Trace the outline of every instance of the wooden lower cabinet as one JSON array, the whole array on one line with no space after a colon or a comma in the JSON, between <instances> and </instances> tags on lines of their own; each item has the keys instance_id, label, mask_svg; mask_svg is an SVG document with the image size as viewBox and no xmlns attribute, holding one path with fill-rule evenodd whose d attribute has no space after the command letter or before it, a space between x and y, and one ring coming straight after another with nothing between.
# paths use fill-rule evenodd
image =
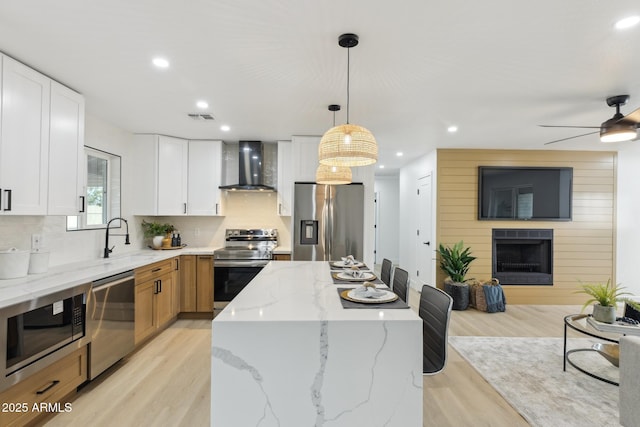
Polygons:
<instances>
[{"instance_id":1,"label":"wooden lower cabinet","mask_svg":"<svg viewBox=\"0 0 640 427\"><path fill-rule=\"evenodd\" d=\"M53 413L72 410L72 403L65 404L65 398L76 390L78 386L87 380L87 347L84 346L6 390L0 394L0 404L4 406L0 412L0 426L6 427L27 425L39 417L49 415Z\"/></svg>"},{"instance_id":2,"label":"wooden lower cabinet","mask_svg":"<svg viewBox=\"0 0 640 427\"><path fill-rule=\"evenodd\" d=\"M181 312L213 313L214 288L213 287L213 256L209 255L183 255L181 259L180 290L180 308Z\"/></svg>"},{"instance_id":3,"label":"wooden lower cabinet","mask_svg":"<svg viewBox=\"0 0 640 427\"><path fill-rule=\"evenodd\" d=\"M137 345L176 318L177 314L177 304L174 286L175 266L175 259L169 259L135 270L135 341Z\"/></svg>"},{"instance_id":4,"label":"wooden lower cabinet","mask_svg":"<svg viewBox=\"0 0 640 427\"><path fill-rule=\"evenodd\" d=\"M197 272L196 277L196 292L197 296L196 301L196 306L197 312L213 312L214 294L214 285L213 266L214 268L213 256L197 256L196 267Z\"/></svg>"},{"instance_id":5,"label":"wooden lower cabinet","mask_svg":"<svg viewBox=\"0 0 640 427\"><path fill-rule=\"evenodd\" d=\"M290 261L291 259L291 254L274 254L273 256L273 260L278 261Z\"/></svg>"}]
</instances>

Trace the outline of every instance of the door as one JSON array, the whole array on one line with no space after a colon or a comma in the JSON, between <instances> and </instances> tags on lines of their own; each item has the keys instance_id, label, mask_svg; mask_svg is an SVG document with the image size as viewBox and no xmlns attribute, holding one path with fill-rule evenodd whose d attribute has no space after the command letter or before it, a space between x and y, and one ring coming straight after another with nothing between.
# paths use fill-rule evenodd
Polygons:
<instances>
[{"instance_id":1,"label":"door","mask_svg":"<svg viewBox=\"0 0 640 427\"><path fill-rule=\"evenodd\" d=\"M157 215L182 215L186 214L187 193L188 141L176 138L164 136L158 136L158 198Z\"/></svg>"},{"instance_id":2,"label":"door","mask_svg":"<svg viewBox=\"0 0 640 427\"><path fill-rule=\"evenodd\" d=\"M417 191L418 199L418 229L416 235L416 258L417 278L421 284L431 284L432 280L432 261L435 249L431 234L432 226L432 208L431 199L432 195L431 184L431 175L419 178Z\"/></svg>"},{"instance_id":3,"label":"door","mask_svg":"<svg viewBox=\"0 0 640 427\"><path fill-rule=\"evenodd\" d=\"M329 223L325 225L329 230L328 235L330 236L328 253L330 254L329 260L339 260L344 257L352 254L356 260L363 260L364 255L363 242L364 227L363 223L364 219L364 186L356 184L349 185L330 186L329 201Z\"/></svg>"},{"instance_id":4,"label":"door","mask_svg":"<svg viewBox=\"0 0 640 427\"><path fill-rule=\"evenodd\" d=\"M158 279L157 292L155 296L156 301L155 304L156 311L157 327L161 327L170 321L174 316L174 304L173 300L174 296L172 273L161 275Z\"/></svg>"},{"instance_id":5,"label":"door","mask_svg":"<svg viewBox=\"0 0 640 427\"><path fill-rule=\"evenodd\" d=\"M4 215L45 215L47 208L47 191L48 169L49 135L50 80L45 76L7 56L3 57L2 84L0 143L0 189L2 193L0 199L0 209Z\"/></svg>"},{"instance_id":6,"label":"door","mask_svg":"<svg viewBox=\"0 0 640 427\"><path fill-rule=\"evenodd\" d=\"M83 196L85 160L84 151L84 99L81 95L55 82L51 82L50 132L48 202L48 215L67 215L74 216L83 211L84 201L80 202L80 197Z\"/></svg>"}]
</instances>

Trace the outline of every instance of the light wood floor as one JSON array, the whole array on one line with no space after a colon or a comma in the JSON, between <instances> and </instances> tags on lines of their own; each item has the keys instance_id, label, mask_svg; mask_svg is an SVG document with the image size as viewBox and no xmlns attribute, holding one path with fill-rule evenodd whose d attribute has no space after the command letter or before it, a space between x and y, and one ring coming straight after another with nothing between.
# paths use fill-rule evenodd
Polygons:
<instances>
[{"instance_id":1,"label":"light wood floor","mask_svg":"<svg viewBox=\"0 0 640 427\"><path fill-rule=\"evenodd\" d=\"M83 388L74 400L72 412L59 414L47 422L46 426L209 426L210 410L210 348L211 322L204 320L179 320L155 339ZM451 346L446 369L436 376L424 376L424 426L444 427L477 426L508 427L529 425L520 416ZM507 305L507 312L490 314L471 310L453 312L449 335L559 337L563 335L563 318L566 314L579 312L580 306L523 306ZM417 292L412 291L410 301L413 306L417 301Z\"/></svg>"}]
</instances>

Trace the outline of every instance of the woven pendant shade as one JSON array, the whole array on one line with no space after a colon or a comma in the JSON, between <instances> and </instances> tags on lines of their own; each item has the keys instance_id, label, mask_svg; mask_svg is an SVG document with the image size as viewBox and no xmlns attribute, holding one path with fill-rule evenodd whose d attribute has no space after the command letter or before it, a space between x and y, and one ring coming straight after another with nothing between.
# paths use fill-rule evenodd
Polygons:
<instances>
[{"instance_id":1,"label":"woven pendant shade","mask_svg":"<svg viewBox=\"0 0 640 427\"><path fill-rule=\"evenodd\" d=\"M350 184L352 181L352 170L348 167L336 166L332 166L324 165L320 164L317 169L316 174L316 183L321 184L331 185L335 185Z\"/></svg>"},{"instance_id":2,"label":"woven pendant shade","mask_svg":"<svg viewBox=\"0 0 640 427\"><path fill-rule=\"evenodd\" d=\"M337 166L364 166L372 164L377 161L378 151L376 140L370 131L363 127L351 124L344 124L329 129L323 136L319 145L319 162L324 165Z\"/></svg>"}]
</instances>

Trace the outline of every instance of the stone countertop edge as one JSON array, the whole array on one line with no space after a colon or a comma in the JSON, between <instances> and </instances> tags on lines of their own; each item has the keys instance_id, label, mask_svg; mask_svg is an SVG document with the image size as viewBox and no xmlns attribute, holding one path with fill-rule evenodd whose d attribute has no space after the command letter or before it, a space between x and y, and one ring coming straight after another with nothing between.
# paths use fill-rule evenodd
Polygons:
<instances>
[{"instance_id":1,"label":"stone countertop edge","mask_svg":"<svg viewBox=\"0 0 640 427\"><path fill-rule=\"evenodd\" d=\"M21 278L0 280L0 309L49 294L91 282L98 279L130 270L180 255L212 255L216 248L208 247L186 247L179 250L159 250L145 249L130 252L119 255L113 255L109 258L102 258L54 266L50 267L46 273L30 275Z\"/></svg>"},{"instance_id":2,"label":"stone countertop edge","mask_svg":"<svg viewBox=\"0 0 640 427\"><path fill-rule=\"evenodd\" d=\"M272 253L277 255L284 254L291 254L291 248L282 246L277 246L272 252Z\"/></svg>"}]
</instances>

